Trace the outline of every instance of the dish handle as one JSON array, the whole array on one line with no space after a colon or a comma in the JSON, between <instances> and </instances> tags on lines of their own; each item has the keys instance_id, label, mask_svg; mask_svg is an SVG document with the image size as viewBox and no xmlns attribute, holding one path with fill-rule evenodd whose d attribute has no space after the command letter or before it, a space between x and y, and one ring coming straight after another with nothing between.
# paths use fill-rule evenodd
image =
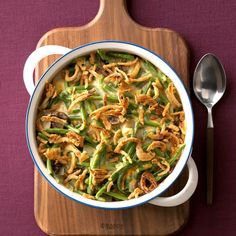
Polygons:
<instances>
[{"instance_id":1,"label":"dish handle","mask_svg":"<svg viewBox=\"0 0 236 236\"><path fill-rule=\"evenodd\" d=\"M70 49L62 46L52 45L48 45L36 49L36 50L32 52L26 60L23 71L23 79L26 89L31 97L32 93L33 95L34 88L35 88L33 75L34 71L35 68L40 61L42 59L47 56L55 54L63 55L72 50Z\"/></svg>"},{"instance_id":2,"label":"dish handle","mask_svg":"<svg viewBox=\"0 0 236 236\"><path fill-rule=\"evenodd\" d=\"M171 207L179 205L185 202L191 197L195 190L197 186L198 180L198 173L196 165L192 157L190 157L187 164L188 170L189 175L188 180L186 184L182 190L178 193L172 196L168 197L158 197L148 202L154 205L156 205L164 207Z\"/></svg>"}]
</instances>

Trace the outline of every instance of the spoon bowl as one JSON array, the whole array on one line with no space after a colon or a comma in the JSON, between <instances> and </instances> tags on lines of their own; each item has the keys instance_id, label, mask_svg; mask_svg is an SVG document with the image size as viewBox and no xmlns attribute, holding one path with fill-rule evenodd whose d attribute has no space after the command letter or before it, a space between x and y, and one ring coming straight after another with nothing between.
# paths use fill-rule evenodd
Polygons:
<instances>
[{"instance_id":1,"label":"spoon bowl","mask_svg":"<svg viewBox=\"0 0 236 236\"><path fill-rule=\"evenodd\" d=\"M224 69L221 63L217 57L213 54L209 53L205 55L204 55L197 65L197 66L194 73L193 86L195 94L200 101L207 107L213 107L220 99L223 95L225 91L226 87L226 77Z\"/></svg>"},{"instance_id":2,"label":"spoon bowl","mask_svg":"<svg viewBox=\"0 0 236 236\"><path fill-rule=\"evenodd\" d=\"M198 63L194 72L193 81L193 87L195 95L199 99L201 103L205 105L208 111L207 134L207 161L206 165L207 169L206 171L207 179L207 204L212 204L213 194L213 154L214 146L213 142L214 136L214 128L212 116L212 108L220 99L223 95L225 91L226 87L226 75L223 66L218 58L213 54L209 53L204 55Z\"/></svg>"}]
</instances>

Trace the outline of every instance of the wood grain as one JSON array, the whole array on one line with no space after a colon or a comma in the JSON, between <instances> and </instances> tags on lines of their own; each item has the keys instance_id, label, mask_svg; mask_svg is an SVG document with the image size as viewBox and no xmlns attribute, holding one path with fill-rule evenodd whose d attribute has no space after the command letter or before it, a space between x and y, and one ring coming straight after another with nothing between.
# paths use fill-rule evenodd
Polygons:
<instances>
[{"instance_id":1,"label":"wood grain","mask_svg":"<svg viewBox=\"0 0 236 236\"><path fill-rule=\"evenodd\" d=\"M113 211L97 209L79 204L63 196L54 190L41 176L35 168L34 208L35 218L40 228L46 233L52 235L169 235L181 229L187 221L189 216L189 201L177 207L165 208L159 207L148 204L130 209ZM154 51L164 58L177 72L181 77L187 88L189 84L188 74L189 52L186 44L179 34L169 29L157 28L153 29L144 27L133 21L128 15L124 0L101 0L99 10L95 18L85 26L79 27L60 28L52 30L44 35L39 42L37 46L50 45L61 45L73 48L89 42L109 39L113 39L132 42L146 47ZM186 170L175 182L165 195L176 193L185 184L187 177ZM57 57L51 56L44 59L39 65L36 70L36 81L43 72Z\"/></svg>"}]
</instances>

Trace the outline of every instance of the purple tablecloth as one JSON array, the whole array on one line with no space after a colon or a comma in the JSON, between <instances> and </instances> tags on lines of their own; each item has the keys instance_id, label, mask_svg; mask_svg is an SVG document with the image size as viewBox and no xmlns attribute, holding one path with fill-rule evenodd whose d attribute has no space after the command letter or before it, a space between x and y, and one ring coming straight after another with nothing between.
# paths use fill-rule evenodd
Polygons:
<instances>
[{"instance_id":1,"label":"purple tablecloth","mask_svg":"<svg viewBox=\"0 0 236 236\"><path fill-rule=\"evenodd\" d=\"M225 96L214 109L215 137L215 183L214 202L212 206L206 206L205 195L205 173L204 175L206 140L205 132L206 122L206 110L192 94L192 98L195 114L196 129L193 155L199 170L199 184L191 202L191 215L188 223L179 235L222 235L236 235L236 188L235 184L236 174L236 145L233 137L236 127L234 118L236 114L236 77L235 73L236 65L236 1L232 0L225 1L215 0L201 1L191 0L167 0L163 1L145 0L128 0L128 9L133 19L144 26L155 27L167 27L179 32L187 41L191 50L191 75L196 64L202 55L208 52L213 52L220 58L224 65L227 76L227 88ZM43 34L53 28L67 26L80 26L88 22L95 16L99 6L99 1L66 0L56 1L51 0L45 1L41 0L33 1L7 0L9 1L0 1L0 49L1 54L0 59L0 98L1 109L0 138L1 152L0 165L0 235L44 235L36 225L33 210L33 163L27 150L24 127L25 114L29 98L22 81L22 72L24 63L27 57L35 48L38 41Z\"/></svg>"}]
</instances>

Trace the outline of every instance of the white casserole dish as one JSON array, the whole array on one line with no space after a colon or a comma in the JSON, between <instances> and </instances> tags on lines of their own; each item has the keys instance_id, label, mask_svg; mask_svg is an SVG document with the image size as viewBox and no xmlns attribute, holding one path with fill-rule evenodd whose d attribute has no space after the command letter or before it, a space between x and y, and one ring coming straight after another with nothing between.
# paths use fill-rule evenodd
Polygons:
<instances>
[{"instance_id":1,"label":"white casserole dish","mask_svg":"<svg viewBox=\"0 0 236 236\"><path fill-rule=\"evenodd\" d=\"M36 166L41 174L55 189L67 197L81 203L94 207L109 209L119 209L133 207L148 202L155 205L171 207L181 204L188 200L192 195L196 188L198 180L198 174L196 166L191 156L194 132L194 124L192 106L187 92L182 82L176 73L160 56L145 48L131 43L118 41L101 41L84 45L74 49L70 49L60 46L51 45L42 47L35 50L28 58L25 63L23 76L26 88L30 95L30 99L26 116L26 136L28 148L32 158ZM138 198L124 201L110 202L102 202L85 198L76 193L71 191L57 182L48 172L37 150L36 134L35 127L35 121L38 107L44 87L46 81L50 81L56 73L66 66L70 61L79 56L85 55L98 49L126 52L137 55L149 61L157 67L172 80L179 93L183 105L187 127L185 141L186 146L179 160L171 174L153 191ZM167 190L180 174L184 168L187 163L189 174L188 180L184 188L176 195L169 197L157 197L166 190ZM49 67L40 79L36 86L34 86L33 79L33 72L35 67L40 60L45 57L53 54L62 54L62 56Z\"/></svg>"}]
</instances>

